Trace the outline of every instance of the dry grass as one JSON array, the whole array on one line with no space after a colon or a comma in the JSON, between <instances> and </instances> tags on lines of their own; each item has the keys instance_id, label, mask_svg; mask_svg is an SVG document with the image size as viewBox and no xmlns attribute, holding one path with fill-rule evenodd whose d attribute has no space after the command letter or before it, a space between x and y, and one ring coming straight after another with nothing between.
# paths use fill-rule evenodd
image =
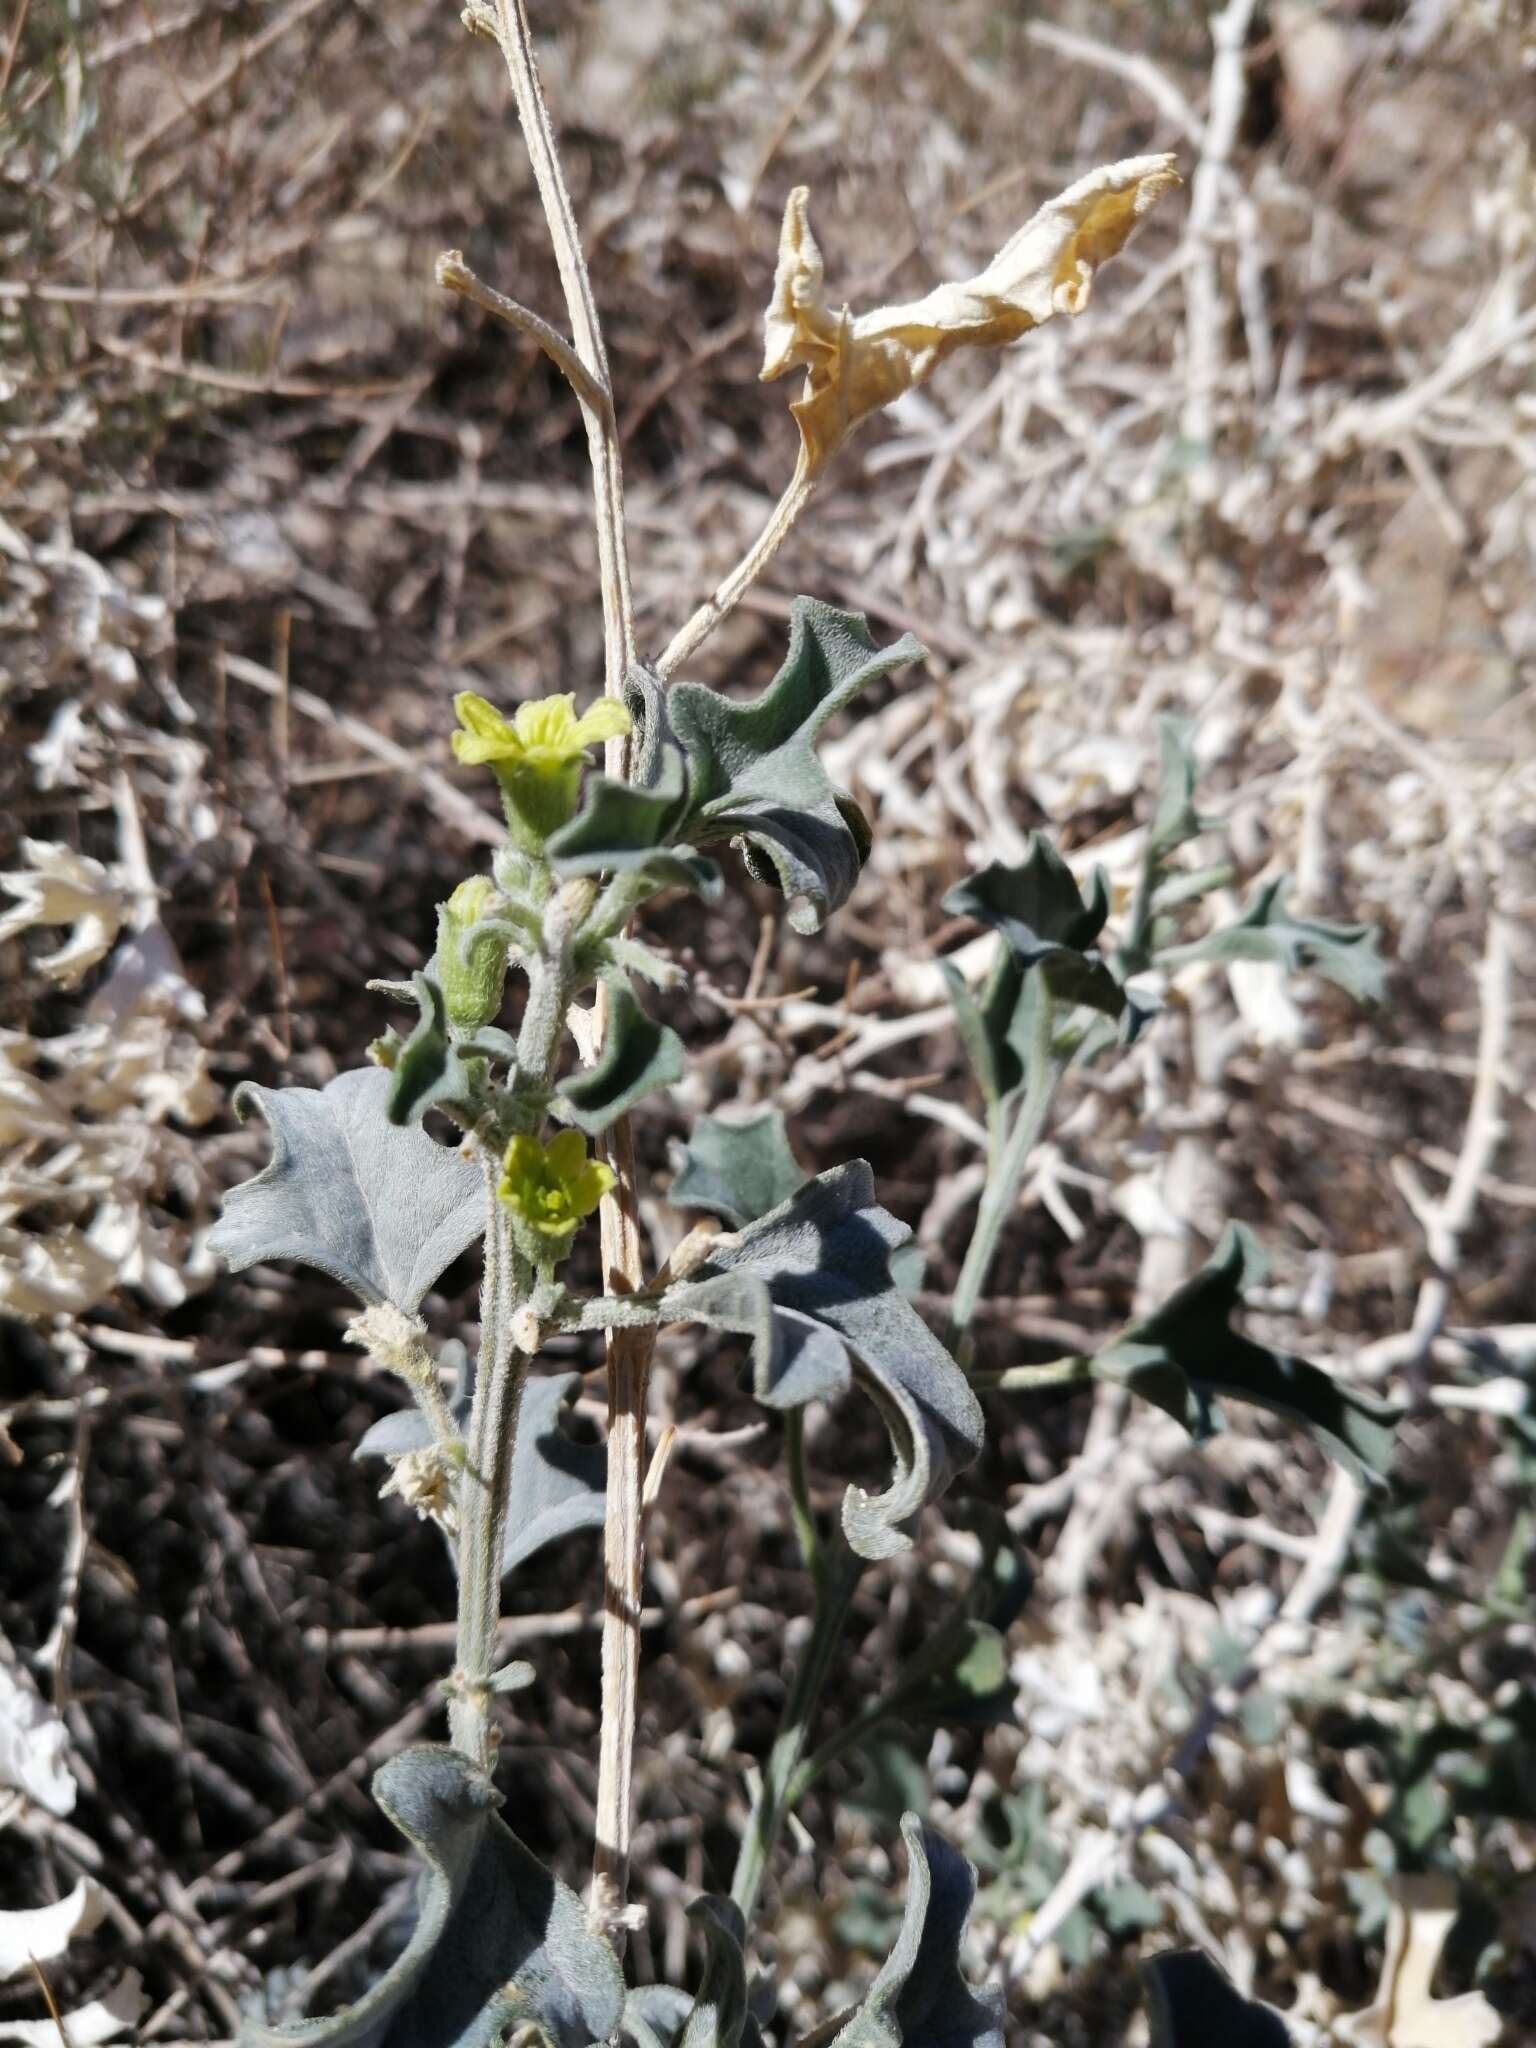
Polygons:
<instances>
[{"instance_id":1,"label":"dry grass","mask_svg":"<svg viewBox=\"0 0 1536 2048\"><path fill-rule=\"evenodd\" d=\"M912 4L536 8L620 393L641 636L658 649L760 526L793 461L783 398L753 381L782 196L808 182L830 274L856 306L976 269L1036 203L1097 161L1175 147L1189 185L1105 278L1093 309L992 361L959 362L857 445L704 666L711 679L762 678L801 588L920 631L932 653L831 750L880 823L866 884L825 941L749 916L662 906L653 929L696 970L696 1078L641 1131L653 1166L696 1109L777 1095L808 1166L865 1151L947 1282L977 1185L973 1111L931 963L945 886L1040 823L1123 885L1133 870L1161 709L1186 711L1245 886L1283 867L1315 913L1378 918L1395 962L1390 1003L1364 1016L1321 987L1292 1009L1262 977L1212 975L1181 991L1146 1048L1073 1097L1001 1260L984 1349L1047 1357L1177 1279L1229 1213L1255 1223L1276 1256L1271 1329L1412 1399L1402 1463L1435 1596L1384 1588L1315 1462L1265 1432L1195 1450L1165 1421L1073 1395L1007 1415L976 1487L1006 1500L1042 1574L1019 1636L1024 1728L941 1742L926 1760L934 1814L976 1853L1006 1796L1046 1786L1050 1839L1022 1876L993 1882L980 1947L1006 1969L1018 2041L1118 2040L1134 1944L1193 1937L1318 2023L1370 1996L1376 1939L1348 1887L1382 1803L1380 1759L1330 1737L1329 1718L1376 1701L1467 1724L1532 1685L1527 1634L1475 1622L1516 1523L1523 1468L1495 1416L1449 1406L1477 1375L1529 1373L1536 795L1536 182L1528 142L1533 21L1519 6L1270 5L1223 60L1193 6ZM259 1144L227 1121L188 1131L241 1078L323 1080L379 1028L363 979L415 961L485 828L445 746L455 688L510 698L601 674L584 448L575 409L541 354L431 288L443 247L545 312L559 296L499 77L442 0L9 5L0 27L0 360L2 812L17 832L102 862L101 912L153 972L50 981L33 938L10 942L0 1073L0 1260L56 1292L42 1321L0 1326L0 1415L16 1444L0 1624L65 1714L81 1799L71 1817L10 1813L3 1904L32 1904L92 1872L116 1903L57 1976L64 2006L135 1967L147 1980L146 2040L229 2037L241 2007L356 1935L323 2000L396 1934L407 1869L364 1792L369 1765L436 1716L440 1649L409 1635L450 1611L447 1564L345 1455L385 1397L343 1347L333 1291L294 1272L213 1278L198 1233ZM723 1364L661 1372L656 1412L685 1435L653 1528L636 1969L682 1975L685 1898L728 1874L742 1768L772 1730L785 1614L804 1604L763 1432ZM573 1875L585 1865L596 1689L590 1557L570 1557L509 1591L514 1613L555 1615L503 1774L521 1829ZM780 1957L797 2026L864 1968L848 1891L800 1857L783 1871ZM861 1608L857 1676L917 1638L956 1567L933 1543ZM1043 1939L1083 1886L1134 1876L1162 1902L1157 1932L1105 1936L1075 1975ZM1530 1835L1460 1822L1446 1855L1528 1925ZM887 1887L890 1820L819 1813L827 1859ZM1528 1933L1506 1935L1507 1996L1536 1980ZM1099 1853L1029 1925L1070 1847ZM658 1198L648 1219L661 1255L678 1223Z\"/></svg>"}]
</instances>

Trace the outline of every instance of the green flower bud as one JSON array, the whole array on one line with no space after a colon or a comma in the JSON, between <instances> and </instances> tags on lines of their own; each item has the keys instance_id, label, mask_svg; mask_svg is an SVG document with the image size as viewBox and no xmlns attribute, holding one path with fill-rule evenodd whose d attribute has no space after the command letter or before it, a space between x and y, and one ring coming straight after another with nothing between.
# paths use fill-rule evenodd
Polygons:
<instances>
[{"instance_id":1,"label":"green flower bud","mask_svg":"<svg viewBox=\"0 0 1536 2048\"><path fill-rule=\"evenodd\" d=\"M550 1265L568 1256L578 1224L596 1210L604 1194L614 1185L615 1175L606 1164L589 1158L582 1133L566 1128L545 1144L527 1135L513 1136L507 1148L497 1194L512 1212L514 1232L520 1251L536 1265Z\"/></svg>"},{"instance_id":2,"label":"green flower bud","mask_svg":"<svg viewBox=\"0 0 1536 2048\"><path fill-rule=\"evenodd\" d=\"M473 927L494 914L497 893L488 877L476 876L462 882L438 909L437 946L435 970L450 1026L470 1034L493 1022L501 1008L507 965L507 944L503 935L489 931L475 936Z\"/></svg>"}]
</instances>

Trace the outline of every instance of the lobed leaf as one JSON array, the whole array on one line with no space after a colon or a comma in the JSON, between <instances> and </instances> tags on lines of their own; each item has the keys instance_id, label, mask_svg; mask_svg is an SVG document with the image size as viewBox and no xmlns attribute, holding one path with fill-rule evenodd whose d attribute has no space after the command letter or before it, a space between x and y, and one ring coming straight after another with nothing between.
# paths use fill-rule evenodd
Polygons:
<instances>
[{"instance_id":1,"label":"lobed leaf","mask_svg":"<svg viewBox=\"0 0 1536 2048\"><path fill-rule=\"evenodd\" d=\"M577 1444L560 1428L560 1413L581 1386L580 1373L547 1374L530 1372L524 1385L513 1452L501 1570L507 1573L550 1543L603 1524L607 1450L600 1444ZM382 1417L364 1434L353 1452L354 1458L394 1457L425 1448L433 1441L429 1423L413 1406ZM467 1427L475 1375L464 1347L456 1341L443 1347L444 1360L456 1362L460 1374L451 1410L462 1431Z\"/></svg>"},{"instance_id":2,"label":"lobed leaf","mask_svg":"<svg viewBox=\"0 0 1536 2048\"><path fill-rule=\"evenodd\" d=\"M449 1031L445 999L437 980L419 971L411 976L411 990L420 1012L417 1024L396 1052L389 1073L390 1085L385 1104L387 1119L396 1126L419 1125L427 1109L447 1105L469 1105L476 1092L474 1078L466 1064L463 1051Z\"/></svg>"},{"instance_id":3,"label":"lobed leaf","mask_svg":"<svg viewBox=\"0 0 1536 2048\"><path fill-rule=\"evenodd\" d=\"M1090 896L1085 900L1070 870L1048 839L1032 833L1023 860L1014 864L995 862L947 891L942 907L952 914L969 916L999 932L1022 970L1039 968L1053 996L1063 1003L1084 1004L1117 1019L1127 1010L1126 991L1093 946L1108 919L1108 888L1101 870L1095 870ZM994 1045L1001 1026L1004 1045L1016 1028L1013 1014L1004 1022L1004 985L993 994L987 1036Z\"/></svg>"},{"instance_id":4,"label":"lobed leaf","mask_svg":"<svg viewBox=\"0 0 1536 2048\"><path fill-rule=\"evenodd\" d=\"M484 1773L461 1754L444 1746L419 1744L383 1764L372 1782L377 1803L425 1861L416 1925L402 1954L376 1984L333 2017L280 2026L247 2024L240 2037L241 2048L495 2048L515 2029L532 2024L553 2048L586 2048L609 2037L619 2023L625 1999L622 1969L610 1945L591 1929L581 1901L533 1856L498 1816L499 1796Z\"/></svg>"},{"instance_id":5,"label":"lobed leaf","mask_svg":"<svg viewBox=\"0 0 1536 2048\"><path fill-rule=\"evenodd\" d=\"M430 1285L484 1231L485 1195L481 1175L459 1152L438 1145L420 1128L399 1128L385 1117L391 1075L372 1066L342 1074L318 1091L304 1088L273 1090L246 1082L233 1099L242 1118L257 1109L271 1126L274 1152L266 1169L228 1192L208 1244L235 1272L267 1260L294 1259L328 1273L367 1304L386 1302L413 1313Z\"/></svg>"},{"instance_id":6,"label":"lobed leaf","mask_svg":"<svg viewBox=\"0 0 1536 2048\"><path fill-rule=\"evenodd\" d=\"M669 1320L694 1320L751 1336L756 1396L770 1406L789 1408L838 1396L856 1376L880 1409L891 1437L895 1468L889 1489L877 1497L850 1486L842 1515L849 1543L859 1555L876 1560L909 1547L905 1525L980 1453L985 1425L975 1396L960 1369L892 1279L890 1256L910 1239L910 1231L876 1203L870 1167L860 1160L820 1175L781 1205L733 1236L717 1239L707 1263L661 1298L660 1311Z\"/></svg>"},{"instance_id":7,"label":"lobed leaf","mask_svg":"<svg viewBox=\"0 0 1536 2048\"><path fill-rule=\"evenodd\" d=\"M959 1955L975 1891L975 1869L940 1836L922 1826L915 1814L907 1813L900 1826L908 1851L908 1884L902 1927L895 1946L856 2012L837 2033L830 2048L1003 2048L1001 2000L993 1991L978 1995L960 1970Z\"/></svg>"},{"instance_id":8,"label":"lobed leaf","mask_svg":"<svg viewBox=\"0 0 1536 2048\"><path fill-rule=\"evenodd\" d=\"M1197 1438L1208 1436L1218 1424L1217 1399L1227 1397L1260 1405L1302 1428L1338 1461L1373 1486L1385 1483L1402 1411L1363 1390L1347 1386L1305 1359L1271 1349L1233 1331L1229 1320L1242 1303L1244 1289L1262 1276L1266 1264L1257 1243L1242 1225L1231 1224L1211 1260L1153 1314L1133 1324L1092 1360L1095 1376L1118 1381L1176 1418Z\"/></svg>"},{"instance_id":9,"label":"lobed leaf","mask_svg":"<svg viewBox=\"0 0 1536 2048\"><path fill-rule=\"evenodd\" d=\"M1148 1987L1152 2048L1242 2048L1290 2048L1290 2033L1275 2009L1243 1998L1209 1957L1195 1950L1169 1952L1151 1959L1142 1971Z\"/></svg>"},{"instance_id":10,"label":"lobed leaf","mask_svg":"<svg viewBox=\"0 0 1536 2048\"><path fill-rule=\"evenodd\" d=\"M1291 972L1307 969L1326 977L1360 1001L1381 1001L1387 990L1387 965L1379 953L1380 929L1366 924L1349 924L1295 916L1287 907L1288 878L1281 877L1264 884L1238 920L1195 941L1163 952L1159 964L1172 969L1196 961L1252 960L1277 962Z\"/></svg>"},{"instance_id":11,"label":"lobed leaf","mask_svg":"<svg viewBox=\"0 0 1536 2048\"><path fill-rule=\"evenodd\" d=\"M871 681L924 652L909 634L887 649L877 649L862 617L801 597L791 605L789 652L773 682L755 699L739 703L700 685L680 681L667 690L645 669L632 670L629 699L641 738L635 782L627 787L598 776L590 781L582 810L549 844L550 857L560 873L638 872L658 887L676 883L717 894L719 874L697 848L724 840L740 842L756 875L772 879L790 902L789 919L796 930L814 932L851 893L867 850L867 827L847 797L833 787L814 750L823 725Z\"/></svg>"},{"instance_id":12,"label":"lobed leaf","mask_svg":"<svg viewBox=\"0 0 1536 2048\"><path fill-rule=\"evenodd\" d=\"M677 1208L705 1210L736 1228L757 1220L793 1197L808 1179L792 1152L782 1111L773 1106L736 1121L707 1115L697 1118L686 1144L678 1149L678 1163L668 1197Z\"/></svg>"},{"instance_id":13,"label":"lobed leaf","mask_svg":"<svg viewBox=\"0 0 1536 2048\"><path fill-rule=\"evenodd\" d=\"M595 1064L564 1079L556 1091L570 1120L590 1135L599 1134L648 1094L680 1080L687 1060L681 1039L670 1027L657 1024L644 1012L626 981L610 982L610 1004L602 1050Z\"/></svg>"}]
</instances>

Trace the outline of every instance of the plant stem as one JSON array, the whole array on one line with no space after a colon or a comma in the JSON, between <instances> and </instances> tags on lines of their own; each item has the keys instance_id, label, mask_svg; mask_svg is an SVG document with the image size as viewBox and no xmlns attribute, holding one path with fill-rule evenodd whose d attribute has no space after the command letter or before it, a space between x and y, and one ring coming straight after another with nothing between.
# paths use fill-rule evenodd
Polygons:
<instances>
[{"instance_id":1,"label":"plant stem","mask_svg":"<svg viewBox=\"0 0 1536 2048\"><path fill-rule=\"evenodd\" d=\"M804 1409L796 1408L786 1412L784 1427L784 1447L792 1517L803 1560L810 1575L817 1597L821 1595L825 1574L825 1562L810 1500L804 1445Z\"/></svg>"},{"instance_id":2,"label":"plant stem","mask_svg":"<svg viewBox=\"0 0 1536 2048\"><path fill-rule=\"evenodd\" d=\"M731 611L767 567L809 503L817 480L805 471L803 454L791 479L763 529L744 556L671 640L657 665L657 674L666 681L682 662L690 657Z\"/></svg>"},{"instance_id":3,"label":"plant stem","mask_svg":"<svg viewBox=\"0 0 1536 2048\"><path fill-rule=\"evenodd\" d=\"M865 1564L844 1544L827 1557L817 1595L812 1632L786 1698L778 1730L742 1840L730 1894L746 1921L751 1922L769 1863L794 1802L794 1783L808 1740L811 1724Z\"/></svg>"},{"instance_id":4,"label":"plant stem","mask_svg":"<svg viewBox=\"0 0 1536 2048\"><path fill-rule=\"evenodd\" d=\"M505 1213L496 1195L497 1161L484 1154L488 1205L481 1315L481 1347L459 1495L457 1658L450 1686L450 1734L453 1745L487 1772L494 1766L496 1743L490 1689L501 1610L502 1563L512 1460L527 1359L510 1340L510 1323L516 1283L516 1258Z\"/></svg>"},{"instance_id":5,"label":"plant stem","mask_svg":"<svg viewBox=\"0 0 1536 2048\"><path fill-rule=\"evenodd\" d=\"M1078 1384L1093 1377L1093 1358L1087 1355L1072 1355L1058 1359L1008 1368L1000 1371L974 1374L971 1382L977 1389L1003 1392L1021 1392L1058 1386Z\"/></svg>"},{"instance_id":6,"label":"plant stem","mask_svg":"<svg viewBox=\"0 0 1536 2048\"><path fill-rule=\"evenodd\" d=\"M991 1164L952 1302L947 1340L955 1351L966 1341L982 1296L1003 1229L1013 1211L1031 1152L1044 1132L1067 1060L1056 1052L1053 1041L1054 1005L1043 979L1037 984L1033 1036L1027 1085L1012 1126Z\"/></svg>"}]
</instances>

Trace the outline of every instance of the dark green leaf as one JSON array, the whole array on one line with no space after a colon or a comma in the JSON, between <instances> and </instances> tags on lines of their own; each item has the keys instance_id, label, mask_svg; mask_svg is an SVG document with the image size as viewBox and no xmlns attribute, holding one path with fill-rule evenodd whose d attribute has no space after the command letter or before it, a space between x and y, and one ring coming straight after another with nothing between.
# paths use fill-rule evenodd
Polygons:
<instances>
[{"instance_id":1,"label":"dark green leaf","mask_svg":"<svg viewBox=\"0 0 1536 2048\"><path fill-rule=\"evenodd\" d=\"M826 722L872 680L922 655L923 648L908 634L887 650L877 649L862 617L801 597L791 607L789 651L779 673L760 697L743 703L691 682L675 684L666 698L666 715L687 756L687 836L698 843L740 838L767 860L790 904L789 921L798 931L815 931L850 896L865 851L841 807L848 800L835 789L815 753L815 740Z\"/></svg>"},{"instance_id":2,"label":"dark green leaf","mask_svg":"<svg viewBox=\"0 0 1536 2048\"><path fill-rule=\"evenodd\" d=\"M952 914L967 915L999 931L1023 969L1039 967L1054 997L1062 1003L1087 1005L1115 1018L1126 1009L1126 992L1094 945L1109 915L1107 886L1102 871L1095 871L1090 897L1085 901L1071 872L1049 841L1039 834L1032 834L1023 860L1015 864L994 863L947 891L942 906ZM999 988L988 1037L995 1041L1005 990Z\"/></svg>"},{"instance_id":3,"label":"dark green leaf","mask_svg":"<svg viewBox=\"0 0 1536 2048\"><path fill-rule=\"evenodd\" d=\"M514 1447L502 1565L506 1573L547 1545L584 1529L601 1528L604 1518L606 1451L601 1444L577 1444L560 1427L560 1414L582 1384L580 1373L546 1374L534 1372L525 1380ZM418 1408L410 1407L380 1418L359 1441L353 1457L395 1457L428 1447L432 1440L431 1428ZM462 1344L455 1341L443 1347L443 1361L455 1365L460 1377L451 1409L461 1431L466 1430L473 1395L474 1369Z\"/></svg>"},{"instance_id":4,"label":"dark green leaf","mask_svg":"<svg viewBox=\"0 0 1536 2048\"><path fill-rule=\"evenodd\" d=\"M964 1616L953 1616L936 1629L918 1653L898 1674L887 1700L891 1718L947 1725L994 1726L1013 1719L1015 1699L1005 1639L996 1628Z\"/></svg>"},{"instance_id":5,"label":"dark green leaf","mask_svg":"<svg viewBox=\"0 0 1536 2048\"><path fill-rule=\"evenodd\" d=\"M248 2025L241 2034L242 2048L494 2048L515 2029L532 2023L555 2048L586 2048L609 2037L619 2022L625 1999L622 1971L610 1945L591 1930L580 1899L541 1865L495 1813L500 1798L483 1773L455 1750L423 1744L404 1751L381 1767L372 1786L378 1804L426 1862L416 1924L403 1954L369 1990L334 2016L283 2027Z\"/></svg>"},{"instance_id":6,"label":"dark green leaf","mask_svg":"<svg viewBox=\"0 0 1536 2048\"><path fill-rule=\"evenodd\" d=\"M622 783L601 774L589 775L580 813L547 841L547 856L563 877L625 872L642 874L653 889L682 886L712 901L719 896L723 882L717 865L686 843L686 782L682 751L671 741L663 741L653 756L655 781Z\"/></svg>"},{"instance_id":7,"label":"dark green leaf","mask_svg":"<svg viewBox=\"0 0 1536 2048\"><path fill-rule=\"evenodd\" d=\"M959 1957L975 1889L975 1871L949 1844L908 1813L901 1825L908 1852L908 1885L902 1928L892 1951L858 2009L836 2035L832 2048L1003 2048L1001 1998L994 1992L976 1993L962 1974Z\"/></svg>"},{"instance_id":8,"label":"dark green leaf","mask_svg":"<svg viewBox=\"0 0 1536 2048\"><path fill-rule=\"evenodd\" d=\"M1278 962L1289 971L1308 970L1327 977L1361 1001L1379 1001L1386 992L1387 967L1379 952L1379 928L1363 924L1345 924L1294 916L1286 907L1287 878L1281 877L1263 885L1237 921L1188 944L1161 953L1159 964L1170 969L1195 961L1256 960Z\"/></svg>"},{"instance_id":9,"label":"dark green leaf","mask_svg":"<svg viewBox=\"0 0 1536 2048\"><path fill-rule=\"evenodd\" d=\"M744 1954L745 1928L740 1911L731 1899L707 1894L691 1902L687 1916L704 1934L707 1946L706 1962L699 1990L678 2039L677 2048L757 2048L760 2038L756 2021L749 2012Z\"/></svg>"},{"instance_id":10,"label":"dark green leaf","mask_svg":"<svg viewBox=\"0 0 1536 2048\"><path fill-rule=\"evenodd\" d=\"M397 1126L419 1125L428 1107L450 1105L468 1107L476 1094L476 1078L449 1032L444 997L435 980L420 971L412 976L412 989L420 1011L419 1021L396 1053L390 1072L390 1086L385 1107L388 1120Z\"/></svg>"},{"instance_id":11,"label":"dark green leaf","mask_svg":"<svg viewBox=\"0 0 1536 2048\"><path fill-rule=\"evenodd\" d=\"M1030 1015L1036 992L1024 962L1007 945L997 948L997 955L979 1002L952 963L941 959L938 963L956 1019L962 1042L989 1112L995 1112L1017 1092L1025 1080L1030 1034Z\"/></svg>"},{"instance_id":12,"label":"dark green leaf","mask_svg":"<svg viewBox=\"0 0 1536 2048\"><path fill-rule=\"evenodd\" d=\"M241 1085L233 1101L242 1117L258 1109L272 1129L272 1160L260 1174L230 1191L208 1244L235 1272L274 1258L299 1260L331 1275L368 1304L388 1301L412 1313L436 1278L484 1231L485 1187L477 1168L418 1129L399 1129L384 1116L392 1077L371 1066L342 1074L321 1090Z\"/></svg>"},{"instance_id":13,"label":"dark green leaf","mask_svg":"<svg viewBox=\"0 0 1536 2048\"><path fill-rule=\"evenodd\" d=\"M699 1116L686 1144L678 1150L678 1164L668 1197L677 1208L702 1210L718 1216L734 1228L759 1219L792 1197L808 1179L794 1156L781 1110L769 1107L739 1121L710 1116Z\"/></svg>"},{"instance_id":14,"label":"dark green leaf","mask_svg":"<svg viewBox=\"0 0 1536 2048\"><path fill-rule=\"evenodd\" d=\"M670 1027L658 1025L644 1013L626 982L612 982L607 1027L602 1051L596 1064L563 1080L556 1091L571 1121L590 1134L600 1133L647 1094L677 1082L685 1069L685 1053L680 1039Z\"/></svg>"},{"instance_id":15,"label":"dark green leaf","mask_svg":"<svg viewBox=\"0 0 1536 2048\"><path fill-rule=\"evenodd\" d=\"M1149 1995L1152 2048L1290 2048L1290 2035L1280 2015L1271 2008L1242 1998L1215 1964L1199 1951L1173 1951L1152 1959L1143 1967Z\"/></svg>"},{"instance_id":16,"label":"dark green leaf","mask_svg":"<svg viewBox=\"0 0 1536 2048\"><path fill-rule=\"evenodd\" d=\"M875 1498L852 1486L844 1500L843 1523L853 1551L867 1559L892 1555L910 1545L905 1526L980 1451L985 1426L977 1400L958 1366L891 1280L890 1255L909 1240L910 1231L878 1205L868 1165L855 1162L817 1177L787 1202L733 1236L718 1239L707 1263L662 1298L661 1311L668 1320L692 1320L748 1334L753 1340L755 1393L767 1404L785 1408L839 1395L855 1375L881 1409L892 1440L895 1466L891 1488Z\"/></svg>"},{"instance_id":17,"label":"dark green leaf","mask_svg":"<svg viewBox=\"0 0 1536 2048\"><path fill-rule=\"evenodd\" d=\"M1199 1439L1217 1427L1217 1399L1222 1396L1263 1406L1306 1430L1334 1457L1372 1486L1385 1482L1401 1411L1365 1391L1347 1386L1302 1358L1270 1349L1236 1333L1229 1324L1246 1288L1264 1272L1263 1256L1246 1228L1233 1224L1209 1263L1153 1314L1131 1326L1092 1361L1096 1376L1120 1382L1180 1421Z\"/></svg>"}]
</instances>

